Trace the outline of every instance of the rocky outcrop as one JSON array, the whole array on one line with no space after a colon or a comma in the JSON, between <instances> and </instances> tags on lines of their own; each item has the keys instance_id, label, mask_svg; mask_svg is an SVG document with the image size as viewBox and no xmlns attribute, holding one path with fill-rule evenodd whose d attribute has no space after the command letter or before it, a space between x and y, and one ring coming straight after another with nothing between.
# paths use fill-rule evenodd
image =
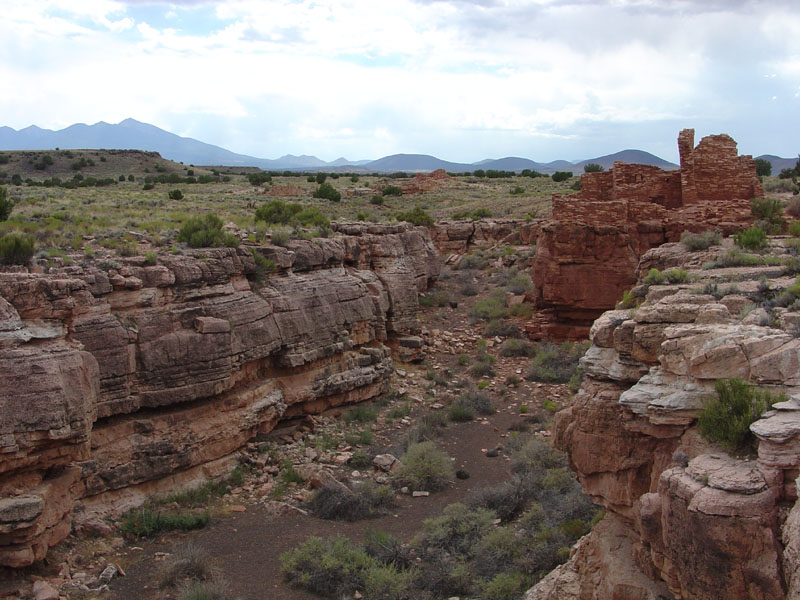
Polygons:
<instances>
[{"instance_id":1,"label":"rocky outcrop","mask_svg":"<svg viewBox=\"0 0 800 600\"><path fill-rule=\"evenodd\" d=\"M416 333L417 296L438 276L439 261L426 229L407 226L339 225L344 234L327 239L291 241L287 246L192 250L185 255L159 255L159 264L149 266L140 256L107 265L86 264L49 274L0 273L0 555L0 564L19 567L39 559L69 532L73 517L85 519L96 513L123 509L158 491L188 485L227 470L236 453L252 436L270 431L278 421L373 397L386 391L393 361L386 343L392 336ZM252 251L272 259L278 270L266 276L258 273Z\"/></svg>"},{"instance_id":2,"label":"rocky outcrop","mask_svg":"<svg viewBox=\"0 0 800 600\"><path fill-rule=\"evenodd\" d=\"M486 248L497 244L524 245L532 246L537 243L541 226L541 221L533 221L509 219L476 220L472 221L440 221L430 227L431 237L438 252L443 255L452 254L464 254L475 248Z\"/></svg>"},{"instance_id":3,"label":"rocky outcrop","mask_svg":"<svg viewBox=\"0 0 800 600\"><path fill-rule=\"evenodd\" d=\"M551 221L542 226L532 276L536 291L535 300L539 311L528 330L533 338L585 339L593 320L605 310L612 308L623 292L635 282L635 271L639 258L648 250L665 243L678 241L683 230L697 232L717 228L727 233L743 228L751 221L750 199L763 197L763 190L757 177L753 157L738 155L735 141L727 135L708 136L694 148L694 130L683 130L678 139L682 168L677 171L664 171L654 166L617 163L607 172L582 174L580 193L566 197L554 196Z\"/></svg>"},{"instance_id":4,"label":"rocky outcrop","mask_svg":"<svg viewBox=\"0 0 800 600\"><path fill-rule=\"evenodd\" d=\"M739 307L764 299L764 285L757 282L764 269L690 270L697 280L689 284L650 286L645 302L636 309L605 312L591 327L592 346L581 362L585 378L572 406L555 416L555 445L565 450L586 494L607 511L604 522L574 548L570 560L528 593L527 599L737 598L770 599L795 598L800 593L798 539L797 478L800 466L800 394L800 340L783 330L739 315ZM757 440L756 456L735 457L700 437L695 422L705 400L714 395L715 380L735 376L796 399L778 403L750 427ZM658 268L698 262L696 256L675 244L647 252L641 263ZM768 282L774 296L794 281L777 272ZM771 324L790 321L791 310L777 308Z\"/></svg>"}]
</instances>

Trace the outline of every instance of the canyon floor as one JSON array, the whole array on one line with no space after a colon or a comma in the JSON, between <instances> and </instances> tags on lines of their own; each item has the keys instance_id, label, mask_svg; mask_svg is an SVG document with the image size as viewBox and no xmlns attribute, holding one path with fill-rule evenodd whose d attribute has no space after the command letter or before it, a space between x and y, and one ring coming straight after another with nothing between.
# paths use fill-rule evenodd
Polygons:
<instances>
[{"instance_id":1,"label":"canyon floor","mask_svg":"<svg viewBox=\"0 0 800 600\"><path fill-rule=\"evenodd\" d=\"M396 360L391 390L382 402L372 403L378 409L374 418L344 426L351 405L336 409L314 418L310 429L306 420L273 431L265 441L248 445L255 458L269 446L271 459L250 469L242 484L214 502L212 523L198 532L166 533L155 538L135 539L121 534L119 523L112 534L88 539L73 538L52 551L47 564L26 575L41 575L55 583L63 583L68 572L73 581L85 581L89 588L108 563L120 566L126 576L117 576L109 584L110 590L96 594L76 589L68 598L118 598L122 600L178 598L177 589L160 589L158 579L163 566L180 547L189 543L202 548L223 580L230 586L231 597L252 600L263 598L310 599L318 596L288 585L281 576L279 556L311 536L345 535L358 543L369 530L381 530L406 543L422 530L423 520L440 515L445 505L464 501L473 490L492 486L510 478L508 453L487 451L502 447L522 430L547 437L547 424L553 411L567 401L571 392L562 384L544 384L525 380L528 357L500 357L498 349L503 338L486 336L485 322L474 315L475 304L506 290L509 277L516 272L505 267L500 251L479 256L480 268L449 270L430 294L434 305L419 311L425 341L423 360L408 364ZM469 479L456 479L444 490L420 498L397 492L395 506L388 515L354 522L322 520L307 513L304 502L314 493L307 483L292 483L284 490L275 490L278 479L276 464L284 464L288 456L300 472L333 471L338 480L362 480L383 475L371 466L356 469L341 462L361 449L371 455L385 452L402 455L402 444L426 413L447 411L447 404L458 393L455 388L467 378L490 394L496 413L464 423L450 422L441 428L435 444L452 458L454 467L469 473ZM494 357L493 374L477 378L469 373L481 351ZM333 447L344 432L372 431L370 449L344 441ZM524 317L510 317L502 321L509 327L522 328ZM505 263L524 267L525 257L511 257L505 250ZM6 593L14 593L15 581L6 580ZM463 294L465 288L479 291L476 296ZM486 339L483 351L479 340Z\"/></svg>"}]
</instances>

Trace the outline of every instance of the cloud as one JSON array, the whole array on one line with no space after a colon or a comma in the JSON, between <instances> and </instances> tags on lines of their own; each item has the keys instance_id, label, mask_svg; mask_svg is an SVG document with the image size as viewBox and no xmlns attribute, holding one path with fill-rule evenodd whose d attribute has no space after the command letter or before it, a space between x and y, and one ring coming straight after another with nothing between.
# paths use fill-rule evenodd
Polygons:
<instances>
[{"instance_id":1,"label":"cloud","mask_svg":"<svg viewBox=\"0 0 800 600\"><path fill-rule=\"evenodd\" d=\"M367 0L281 0L191 1L35 0L10 6L0 17L0 77L8 84L0 108L8 126L62 126L78 121L117 121L129 116L261 157L305 153L366 156L405 151L439 152L451 160L477 160L493 152L554 158L555 149L606 144L601 153L616 151L621 140L642 147L671 129L699 122L733 128L744 120L763 119L762 140L800 125L796 103L800 77L800 10L795 2L652 0L581 1L525 0L394 0L390 3Z\"/></svg>"}]
</instances>

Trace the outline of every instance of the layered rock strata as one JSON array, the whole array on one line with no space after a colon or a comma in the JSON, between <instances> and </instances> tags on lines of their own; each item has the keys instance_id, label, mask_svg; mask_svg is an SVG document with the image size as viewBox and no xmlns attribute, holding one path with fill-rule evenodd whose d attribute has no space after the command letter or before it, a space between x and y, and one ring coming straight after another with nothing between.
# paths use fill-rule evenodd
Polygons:
<instances>
[{"instance_id":1,"label":"layered rock strata","mask_svg":"<svg viewBox=\"0 0 800 600\"><path fill-rule=\"evenodd\" d=\"M463 254L475 248L486 248L497 244L526 245L536 245L542 222L513 219L487 219L474 221L441 221L430 227L431 236L434 244L440 254Z\"/></svg>"},{"instance_id":2,"label":"layered rock strata","mask_svg":"<svg viewBox=\"0 0 800 600\"><path fill-rule=\"evenodd\" d=\"M73 516L81 519L97 513L124 509L159 491L189 485L229 469L237 450L256 434L267 432L282 420L373 397L386 390L393 360L385 343L393 336L415 333L417 297L438 276L439 260L426 229L407 226L339 225L344 234L328 239L290 241L289 246L193 250L182 256L160 255L158 265L148 265L138 256L114 264L73 266L50 274L0 272L0 565L30 565L69 533ZM278 270L260 279L252 252L257 252L274 262Z\"/></svg>"},{"instance_id":3,"label":"layered rock strata","mask_svg":"<svg viewBox=\"0 0 800 600\"><path fill-rule=\"evenodd\" d=\"M750 200L763 197L763 190L757 177L753 157L737 155L736 141L726 135L707 136L694 148L694 130L681 131L678 141L681 159L681 170L667 172L654 166L617 163L608 172L582 174L580 192L568 197L553 196L552 220L542 226L532 276L536 291L537 314L528 331L534 338L585 339L594 319L614 305L624 291L635 282L634 272L643 252L667 242L679 241L682 231L700 231L717 228L726 233L744 228L751 220Z\"/></svg>"},{"instance_id":4,"label":"layered rock strata","mask_svg":"<svg viewBox=\"0 0 800 600\"><path fill-rule=\"evenodd\" d=\"M799 511L796 481L800 467L800 377L800 340L778 327L798 314L778 307L770 318L762 309L747 311L764 298L764 285L757 280L766 272L771 295L776 296L794 281L776 269L752 268L689 271L701 281L685 285L651 286L644 303L636 309L607 311L591 327L592 345L581 362L585 378L572 406L555 416L555 445L565 450L586 494L606 510L605 520L574 548L570 560L529 592L526 599L697 599L722 598L778 599L800 597ZM705 401L713 396L716 379L738 377L792 398L776 405L750 427L757 440L756 456L735 457L700 437L695 423ZM675 243L646 253L642 264L658 268L708 260L714 253L688 253Z\"/></svg>"}]
</instances>

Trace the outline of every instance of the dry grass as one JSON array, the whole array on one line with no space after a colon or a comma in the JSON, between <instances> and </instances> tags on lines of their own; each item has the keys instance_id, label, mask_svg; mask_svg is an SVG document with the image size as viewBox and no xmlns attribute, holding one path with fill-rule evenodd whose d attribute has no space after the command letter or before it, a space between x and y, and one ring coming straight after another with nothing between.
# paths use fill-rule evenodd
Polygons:
<instances>
[{"instance_id":1,"label":"dry grass","mask_svg":"<svg viewBox=\"0 0 800 600\"><path fill-rule=\"evenodd\" d=\"M168 248L173 245L180 224L192 214L215 212L225 223L232 222L252 235L254 240L265 238L264 224L259 229L254 220L255 208L275 197L319 209L332 220L354 220L358 218L379 222L392 222L398 212L421 207L439 221L479 209L487 209L495 217L523 218L527 215L544 216L550 212L550 198L553 192L569 193L568 183L555 183L549 178L522 178L477 179L469 176L457 176L436 190L420 194L386 198L383 205L370 204L371 197L386 185L404 181L381 176L361 175L356 183L346 176L327 179L343 194L340 204L312 199L317 182L308 182L305 175L273 177L272 185L252 186L246 177L248 168L219 168L220 175L230 181L199 184L156 183L152 189L143 190L145 177L174 174L180 177L210 175L211 169L167 161L153 154L135 151L47 151L53 162L42 170L34 168L45 152L2 152L10 157L9 163L0 165L0 174L5 173L8 192L15 204L11 219L0 225L0 235L16 230L34 234L38 250L61 249L71 253L73 260L79 260L86 250L100 257L118 255L117 247L148 241L153 245ZM114 185L71 189L9 184L12 174L36 181L57 177L66 182L77 173L89 178L114 178ZM170 200L167 193L173 189L181 189L184 199ZM292 196L270 196L271 189L292 191ZM77 170L71 166L82 159L86 165ZM524 193L511 195L510 190L519 186ZM151 249L144 246L139 254ZM87 243L84 236L94 236Z\"/></svg>"}]
</instances>

